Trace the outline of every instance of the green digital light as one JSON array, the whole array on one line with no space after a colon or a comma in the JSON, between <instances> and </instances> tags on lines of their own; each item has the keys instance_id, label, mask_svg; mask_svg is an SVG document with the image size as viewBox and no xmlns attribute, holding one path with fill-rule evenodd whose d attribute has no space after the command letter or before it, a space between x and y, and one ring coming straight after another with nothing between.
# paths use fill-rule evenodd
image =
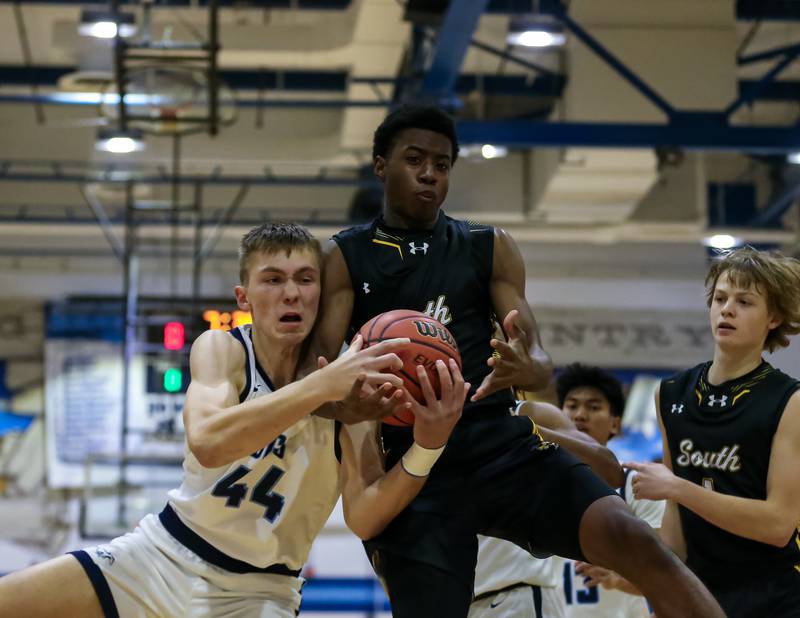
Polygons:
<instances>
[{"instance_id":1,"label":"green digital light","mask_svg":"<svg viewBox=\"0 0 800 618\"><path fill-rule=\"evenodd\" d=\"M165 391L170 393L179 392L182 386L182 369L170 368L165 371L163 384Z\"/></svg>"}]
</instances>

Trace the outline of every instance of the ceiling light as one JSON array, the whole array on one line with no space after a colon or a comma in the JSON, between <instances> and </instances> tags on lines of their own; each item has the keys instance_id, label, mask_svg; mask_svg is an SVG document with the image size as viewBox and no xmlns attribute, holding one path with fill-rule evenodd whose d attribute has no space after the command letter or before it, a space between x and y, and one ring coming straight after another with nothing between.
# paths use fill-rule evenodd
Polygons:
<instances>
[{"instance_id":1,"label":"ceiling light","mask_svg":"<svg viewBox=\"0 0 800 618\"><path fill-rule=\"evenodd\" d=\"M714 249L730 249L742 245L743 243L741 239L727 234L716 234L705 238L704 237L703 244Z\"/></svg>"},{"instance_id":2,"label":"ceiling light","mask_svg":"<svg viewBox=\"0 0 800 618\"><path fill-rule=\"evenodd\" d=\"M104 11L90 10L83 10L81 13L81 21L78 28L79 34L90 37L110 39L116 37L119 29L119 37L129 37L136 33L136 28L134 15L129 13L116 13Z\"/></svg>"},{"instance_id":3,"label":"ceiling light","mask_svg":"<svg viewBox=\"0 0 800 618\"><path fill-rule=\"evenodd\" d=\"M98 130L95 149L116 154L126 154L144 149L144 143L142 137L142 132L137 130L130 130L126 131L105 129Z\"/></svg>"},{"instance_id":4,"label":"ceiling light","mask_svg":"<svg viewBox=\"0 0 800 618\"><path fill-rule=\"evenodd\" d=\"M508 152L507 148L503 146L497 146L490 144L484 144L481 148L481 155L484 159L488 159L501 158L507 156Z\"/></svg>"},{"instance_id":5,"label":"ceiling light","mask_svg":"<svg viewBox=\"0 0 800 618\"><path fill-rule=\"evenodd\" d=\"M508 44L536 48L543 48L563 46L566 42L566 35L561 23L546 16L539 15L534 18L528 17L520 17L512 18L509 22L507 40Z\"/></svg>"},{"instance_id":6,"label":"ceiling light","mask_svg":"<svg viewBox=\"0 0 800 618\"><path fill-rule=\"evenodd\" d=\"M519 45L527 47L540 48L554 47L563 46L566 42L566 38L565 34L558 32L552 32L545 30L527 30L520 32L510 32L507 37L507 43L514 45Z\"/></svg>"},{"instance_id":7,"label":"ceiling light","mask_svg":"<svg viewBox=\"0 0 800 618\"><path fill-rule=\"evenodd\" d=\"M800 151L794 151L796 152L792 152L787 155L787 162L791 163L792 164L800 164Z\"/></svg>"}]
</instances>

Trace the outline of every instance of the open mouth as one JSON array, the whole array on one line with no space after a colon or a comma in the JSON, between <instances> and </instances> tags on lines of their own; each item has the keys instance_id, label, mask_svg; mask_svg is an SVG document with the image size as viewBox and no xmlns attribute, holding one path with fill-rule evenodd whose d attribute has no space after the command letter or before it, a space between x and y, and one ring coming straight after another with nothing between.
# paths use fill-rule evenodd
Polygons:
<instances>
[{"instance_id":1,"label":"open mouth","mask_svg":"<svg viewBox=\"0 0 800 618\"><path fill-rule=\"evenodd\" d=\"M286 314L280 317L279 321L286 323L293 323L300 322L301 318L299 314L289 313L291 314Z\"/></svg>"}]
</instances>

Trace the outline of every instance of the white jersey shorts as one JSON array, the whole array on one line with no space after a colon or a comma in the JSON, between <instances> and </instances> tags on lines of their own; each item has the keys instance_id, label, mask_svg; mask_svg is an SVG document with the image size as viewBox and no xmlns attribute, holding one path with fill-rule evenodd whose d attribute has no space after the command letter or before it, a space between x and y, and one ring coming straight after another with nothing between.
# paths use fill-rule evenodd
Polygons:
<instances>
[{"instance_id":1,"label":"white jersey shorts","mask_svg":"<svg viewBox=\"0 0 800 618\"><path fill-rule=\"evenodd\" d=\"M147 515L135 530L108 543L71 553L78 559L91 581L107 618L227 617L232 618L294 618L299 610L303 580L298 577L265 573L232 573L206 562L171 536L155 515Z\"/></svg>"},{"instance_id":2,"label":"white jersey shorts","mask_svg":"<svg viewBox=\"0 0 800 618\"><path fill-rule=\"evenodd\" d=\"M533 585L517 585L517 586L480 597L473 601L470 607L468 618L565 618L564 603L562 592L558 587L541 587Z\"/></svg>"}]
</instances>

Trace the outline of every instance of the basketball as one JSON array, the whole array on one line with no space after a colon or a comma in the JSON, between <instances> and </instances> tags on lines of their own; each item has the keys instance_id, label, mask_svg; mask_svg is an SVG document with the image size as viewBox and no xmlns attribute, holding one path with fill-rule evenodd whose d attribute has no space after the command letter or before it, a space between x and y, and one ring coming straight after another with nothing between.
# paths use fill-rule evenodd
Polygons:
<instances>
[{"instance_id":1,"label":"basketball","mask_svg":"<svg viewBox=\"0 0 800 618\"><path fill-rule=\"evenodd\" d=\"M403 379L405 388L412 397L424 405L425 399L419 382L417 378L416 365L424 365L436 395L440 396L440 387L438 373L435 366L436 361L440 359L447 363L449 358L453 358L461 369L461 359L455 339L446 327L436 320L418 311L406 310L393 310L376 316L363 325L359 331L363 338L365 348L388 339L407 337L412 341L396 352L403 362L403 367L394 373ZM405 410L382 419L384 423L397 426L414 426L414 414Z\"/></svg>"}]
</instances>

